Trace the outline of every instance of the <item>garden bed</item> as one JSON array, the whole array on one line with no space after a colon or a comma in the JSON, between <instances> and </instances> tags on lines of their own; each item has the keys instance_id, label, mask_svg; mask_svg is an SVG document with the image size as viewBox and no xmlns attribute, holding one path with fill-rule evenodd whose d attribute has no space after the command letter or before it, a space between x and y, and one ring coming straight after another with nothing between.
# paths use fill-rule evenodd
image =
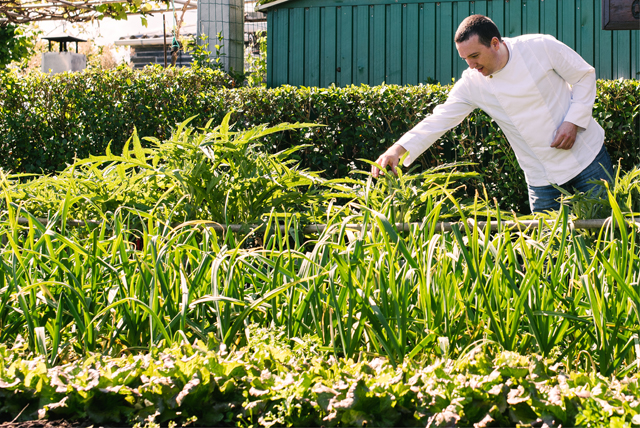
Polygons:
<instances>
[{"instance_id":1,"label":"garden bed","mask_svg":"<svg viewBox=\"0 0 640 428\"><path fill-rule=\"evenodd\" d=\"M86 422L60 422L58 426L81 426L86 423L109 426L183 426L455 426L601 426L608 423L640 426L640 379L636 376L622 380L608 379L593 373L567 372L563 366L536 356L524 357L511 352L497 351L494 345L477 346L456 360L439 359L429 366L409 359L397 367L385 358L362 357L359 361L332 357L320 350L318 341L311 337L288 342L284 330L274 331L251 326L247 331L248 345L230 353L219 347L209 351L204 343L177 346L140 355L114 358L96 354L83 360L31 373L42 361L4 356L2 364L13 376L2 375L2 412L11 407L22 406L24 412L18 419L61 417Z\"/></svg>"},{"instance_id":2,"label":"garden bed","mask_svg":"<svg viewBox=\"0 0 640 428\"><path fill-rule=\"evenodd\" d=\"M528 426L640 423L638 377L640 318L640 170L620 171L612 185L600 185L596 191L566 198L560 211L529 218L506 212L484 194L461 198L459 187L473 175L457 164L374 179L364 170L348 179L328 180L318 172L302 170L294 157L299 146L272 155L263 149L264 137L280 131L303 129L306 125L263 126L233 133L228 115L219 125L196 130L183 123L166 142L151 138L148 148L135 133L122 152L78 160L59 175L32 178L0 174L3 200L0 215L0 417L7 420L89 421L93 424L272 426L411 426L517 424ZM593 218L608 219L597 229L575 229L575 223ZM260 236L250 228L206 227L213 221L222 225L259 224ZM322 230L304 230L308 224L325 224Z\"/></svg>"}]
</instances>

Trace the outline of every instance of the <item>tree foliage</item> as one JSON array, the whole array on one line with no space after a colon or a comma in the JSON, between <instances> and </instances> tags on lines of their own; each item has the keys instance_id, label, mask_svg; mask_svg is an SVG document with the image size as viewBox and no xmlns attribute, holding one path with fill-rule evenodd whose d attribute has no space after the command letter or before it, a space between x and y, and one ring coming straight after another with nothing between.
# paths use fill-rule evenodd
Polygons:
<instances>
[{"instance_id":1,"label":"tree foliage","mask_svg":"<svg viewBox=\"0 0 640 428\"><path fill-rule=\"evenodd\" d=\"M4 68L10 63L14 61L19 61L28 58L32 51L34 45L32 39L28 35L24 34L24 30L20 27L13 24L2 26L0 26L0 69Z\"/></svg>"},{"instance_id":2,"label":"tree foliage","mask_svg":"<svg viewBox=\"0 0 640 428\"><path fill-rule=\"evenodd\" d=\"M112 0L102 1L88 0L71 2L56 0L49 2L45 0L0 0L0 26L6 26L10 24L19 24L40 21L63 20L71 22L84 22L107 17L115 19L127 19L128 14L142 14L144 19L144 15L156 11L165 11L170 4L168 0Z\"/></svg>"}]
</instances>

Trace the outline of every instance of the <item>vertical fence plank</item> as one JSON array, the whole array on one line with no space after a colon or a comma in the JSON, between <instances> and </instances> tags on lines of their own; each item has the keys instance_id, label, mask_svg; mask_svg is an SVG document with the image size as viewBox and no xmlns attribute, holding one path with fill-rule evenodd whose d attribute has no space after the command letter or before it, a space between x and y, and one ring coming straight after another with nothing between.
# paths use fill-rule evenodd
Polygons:
<instances>
[{"instance_id":1,"label":"vertical fence plank","mask_svg":"<svg viewBox=\"0 0 640 428\"><path fill-rule=\"evenodd\" d=\"M422 57L421 65L422 69L421 82L435 82L438 78L437 71L438 64L436 40L436 7L435 3L424 3L421 15L422 20L420 24L423 34L423 41L421 53Z\"/></svg>"},{"instance_id":2,"label":"vertical fence plank","mask_svg":"<svg viewBox=\"0 0 640 428\"><path fill-rule=\"evenodd\" d=\"M578 28L580 39L580 54L589 64L594 65L595 63L594 46L594 19L593 0L576 0L581 3L582 3L579 23L580 27Z\"/></svg>"},{"instance_id":3,"label":"vertical fence plank","mask_svg":"<svg viewBox=\"0 0 640 428\"><path fill-rule=\"evenodd\" d=\"M616 79L631 75L631 30L625 30L623 31L616 31L617 41L614 51L618 59L614 62L615 66L614 78Z\"/></svg>"},{"instance_id":4,"label":"vertical fence plank","mask_svg":"<svg viewBox=\"0 0 640 428\"><path fill-rule=\"evenodd\" d=\"M384 79L387 84L402 84L402 31L403 27L402 14L403 5L398 3L389 5L386 9L386 48L385 75Z\"/></svg>"},{"instance_id":5,"label":"vertical fence plank","mask_svg":"<svg viewBox=\"0 0 640 428\"><path fill-rule=\"evenodd\" d=\"M275 53L274 48L274 37L267 37L267 87L276 87L273 74ZM267 13L267 24L268 34L275 34L275 27L274 22L275 12Z\"/></svg>"},{"instance_id":6,"label":"vertical fence plank","mask_svg":"<svg viewBox=\"0 0 640 428\"><path fill-rule=\"evenodd\" d=\"M599 40L598 47L599 60L598 69L600 73L599 78L604 79L611 79L613 74L612 57L613 59L612 46L612 31L608 31L600 30L598 40Z\"/></svg>"},{"instance_id":7,"label":"vertical fence plank","mask_svg":"<svg viewBox=\"0 0 640 428\"><path fill-rule=\"evenodd\" d=\"M490 7L489 16L494 22L501 32L502 36L506 36L505 21L505 7L504 0L499 1L490 1Z\"/></svg>"},{"instance_id":8,"label":"vertical fence plank","mask_svg":"<svg viewBox=\"0 0 640 428\"><path fill-rule=\"evenodd\" d=\"M612 61L612 70L611 75L613 79L616 79L618 75L619 63L619 58L618 53L615 48L618 47L618 38L620 34L620 30L614 30L616 31L611 31L612 35L612 47L611 51Z\"/></svg>"},{"instance_id":9,"label":"vertical fence plank","mask_svg":"<svg viewBox=\"0 0 640 428\"><path fill-rule=\"evenodd\" d=\"M352 67L353 61L353 44L355 40L355 35L353 27L353 6L341 6L341 13L342 17L341 21L340 30L341 34L340 39L340 59L339 66L341 70L339 84L344 87L353 83Z\"/></svg>"},{"instance_id":10,"label":"vertical fence plank","mask_svg":"<svg viewBox=\"0 0 640 428\"><path fill-rule=\"evenodd\" d=\"M640 30L635 30L637 31L632 31L632 39L631 50L632 54L631 63L631 73L629 77L635 79L640 79Z\"/></svg>"},{"instance_id":11,"label":"vertical fence plank","mask_svg":"<svg viewBox=\"0 0 640 428\"><path fill-rule=\"evenodd\" d=\"M438 27L437 42L437 49L440 53L438 60L439 67L436 79L442 84L449 84L454 75L452 66L454 45L453 38L453 27L452 4L449 2L441 2L436 5L437 10L436 17L439 23Z\"/></svg>"},{"instance_id":12,"label":"vertical fence plank","mask_svg":"<svg viewBox=\"0 0 640 428\"><path fill-rule=\"evenodd\" d=\"M419 51L421 47L421 39L419 35L419 8L417 3L403 4L403 18L404 26L402 44L403 48L402 69L402 84L416 85L418 82L418 69Z\"/></svg>"},{"instance_id":13,"label":"vertical fence plank","mask_svg":"<svg viewBox=\"0 0 640 428\"><path fill-rule=\"evenodd\" d=\"M523 34L530 34L541 33L540 22L540 0L527 0L523 2L523 22L522 27Z\"/></svg>"},{"instance_id":14,"label":"vertical fence plank","mask_svg":"<svg viewBox=\"0 0 640 428\"><path fill-rule=\"evenodd\" d=\"M560 40L573 49L576 50L575 31L575 17L576 7L574 1L563 0L561 8L562 14L558 21Z\"/></svg>"},{"instance_id":15,"label":"vertical fence plank","mask_svg":"<svg viewBox=\"0 0 640 428\"><path fill-rule=\"evenodd\" d=\"M470 15L470 11L471 7L469 1L453 1L452 4L452 27L454 35L457 28L462 21L463 20Z\"/></svg>"},{"instance_id":16,"label":"vertical fence plank","mask_svg":"<svg viewBox=\"0 0 640 428\"><path fill-rule=\"evenodd\" d=\"M342 44L341 38L342 36L342 15L341 6L336 6L336 21L335 38L336 50L334 54L335 62L335 85L340 87L341 83L341 60L342 52L341 54Z\"/></svg>"},{"instance_id":17,"label":"vertical fence plank","mask_svg":"<svg viewBox=\"0 0 640 428\"><path fill-rule=\"evenodd\" d=\"M357 85L369 83L369 34L370 6L364 5L358 6L354 14L354 24L356 27L355 32L357 39L354 44L355 48L354 62L354 80Z\"/></svg>"},{"instance_id":18,"label":"vertical fence plank","mask_svg":"<svg viewBox=\"0 0 640 428\"><path fill-rule=\"evenodd\" d=\"M421 3L418 7L418 43L419 47L418 54L418 81L422 83L425 81L425 71L424 67L425 57L425 40L426 42L425 33L425 4Z\"/></svg>"},{"instance_id":19,"label":"vertical fence plank","mask_svg":"<svg viewBox=\"0 0 640 428\"><path fill-rule=\"evenodd\" d=\"M598 8L594 15L594 64L593 64L596 69L596 76L599 80L601 78L600 63L600 40L601 32L600 28L601 24L601 14ZM599 6L601 0L592 0L594 3L597 2Z\"/></svg>"},{"instance_id":20,"label":"vertical fence plank","mask_svg":"<svg viewBox=\"0 0 640 428\"><path fill-rule=\"evenodd\" d=\"M290 28L289 37L291 49L290 49L288 62L289 72L289 84L294 85L304 85L304 79L304 9L302 8L293 8L290 13Z\"/></svg>"},{"instance_id":21,"label":"vertical fence plank","mask_svg":"<svg viewBox=\"0 0 640 428\"><path fill-rule=\"evenodd\" d=\"M320 84L317 86L325 86L323 82L323 75L325 72L324 68L325 60L324 56L325 52L325 48L324 47L326 39L326 32L324 27L326 22L325 19L326 7L319 7L320 15L320 27L322 31L319 38L319 72L318 70L319 80Z\"/></svg>"},{"instance_id":22,"label":"vertical fence plank","mask_svg":"<svg viewBox=\"0 0 640 428\"><path fill-rule=\"evenodd\" d=\"M479 1L475 1L472 6L473 10L471 11L475 14L479 14L483 15L488 16L487 4L487 0L481 0Z\"/></svg>"},{"instance_id":23,"label":"vertical fence plank","mask_svg":"<svg viewBox=\"0 0 640 428\"><path fill-rule=\"evenodd\" d=\"M575 45L574 50L579 53L582 52L582 42L581 31L582 13L582 9L581 0L571 0L574 4L574 29Z\"/></svg>"},{"instance_id":24,"label":"vertical fence plank","mask_svg":"<svg viewBox=\"0 0 640 428\"><path fill-rule=\"evenodd\" d=\"M453 37L452 40L452 63L453 77L457 80L461 77L462 73L467 67L466 62L461 59L455 45L455 32L458 26L466 17L470 16L470 2L460 1L453 4L452 17L453 15L452 26Z\"/></svg>"},{"instance_id":25,"label":"vertical fence plank","mask_svg":"<svg viewBox=\"0 0 640 428\"><path fill-rule=\"evenodd\" d=\"M306 47L305 51L306 57L305 72L305 86L319 86L320 82L320 40L321 36L320 15L320 7L309 7L307 10L308 14L307 23L305 27L306 32L305 37Z\"/></svg>"},{"instance_id":26,"label":"vertical fence plank","mask_svg":"<svg viewBox=\"0 0 640 428\"><path fill-rule=\"evenodd\" d=\"M289 9L282 9L278 11L276 22L276 32L277 36L275 41L276 45L276 57L278 60L275 64L275 85L279 86L288 82L288 62L289 38Z\"/></svg>"},{"instance_id":27,"label":"vertical fence plank","mask_svg":"<svg viewBox=\"0 0 640 428\"><path fill-rule=\"evenodd\" d=\"M551 35L557 38L557 26L558 20L557 11L557 4L556 0L544 0L541 5L541 31L542 33Z\"/></svg>"},{"instance_id":28,"label":"vertical fence plank","mask_svg":"<svg viewBox=\"0 0 640 428\"><path fill-rule=\"evenodd\" d=\"M370 81L372 85L378 85L385 81L386 45L387 45L386 28L386 11L387 5L382 4L373 6L371 20L372 24L370 28L370 34L372 41L370 48L370 56L373 61L371 65L370 74Z\"/></svg>"},{"instance_id":29,"label":"vertical fence plank","mask_svg":"<svg viewBox=\"0 0 640 428\"><path fill-rule=\"evenodd\" d=\"M336 35L337 31L336 18L336 7L324 7L324 20L321 19L321 23L323 30L322 41L321 64L321 85L324 87L330 86L331 84L336 82Z\"/></svg>"},{"instance_id":30,"label":"vertical fence plank","mask_svg":"<svg viewBox=\"0 0 640 428\"><path fill-rule=\"evenodd\" d=\"M522 27L522 14L523 4L522 0L505 0L505 27L504 34L508 37L513 37L518 36L523 34Z\"/></svg>"}]
</instances>

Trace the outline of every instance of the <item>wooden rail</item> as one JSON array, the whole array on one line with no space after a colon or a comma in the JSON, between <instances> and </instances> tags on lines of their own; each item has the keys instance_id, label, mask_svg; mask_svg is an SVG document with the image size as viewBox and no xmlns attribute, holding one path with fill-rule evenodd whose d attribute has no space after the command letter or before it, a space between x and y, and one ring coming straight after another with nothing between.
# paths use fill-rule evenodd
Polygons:
<instances>
[{"instance_id":1,"label":"wooden rail","mask_svg":"<svg viewBox=\"0 0 640 428\"><path fill-rule=\"evenodd\" d=\"M488 224L492 232L501 229L508 229L512 230L537 228L541 225L551 227L555 224L555 221L523 220L518 221L493 221ZM253 230L264 230L265 226L258 224L251 224L239 225L237 224L225 225L213 222L202 222L197 224L202 227L210 228L222 232L229 230L235 232L239 232ZM606 219L570 220L572 227L576 229L599 229L611 222L611 218ZM99 221L67 220L67 227L99 227L103 223ZM460 228L464 227L463 222L438 222L435 226L436 230L446 232L451 232L455 224ZM310 224L300 229L304 233L321 233L325 231L328 226L324 224ZM415 222L411 223L395 223L396 229L404 232L409 231L414 227L420 227L423 222ZM482 221L474 222L473 219L468 219L468 225L473 226L475 222L482 229L487 228L487 221ZM358 231L362 230L362 224L346 224L346 229L354 231ZM21 217L17 219L19 225L28 225L30 220L26 218ZM640 222L632 220L627 220L627 224L640 227ZM45 226L50 222L47 219L39 218L38 221ZM279 227L281 231L285 231L285 226L281 225Z\"/></svg>"},{"instance_id":2,"label":"wooden rail","mask_svg":"<svg viewBox=\"0 0 640 428\"><path fill-rule=\"evenodd\" d=\"M491 231L497 231L501 229L508 229L512 230L537 228L541 225L551 227L554 225L555 221L522 220L518 221L504 221L500 222L496 221L489 222L483 221L474 222L473 219L468 219L468 224L471 228L475 224L483 230L489 225ZM569 222L576 229L599 229L607 225L612 219L606 219L573 220ZM451 232L455 224L460 228L464 227L464 222L438 222L435 226L436 231ZM396 223L395 226L398 231L406 232L411 230L415 226L420 227L423 222L414 222L412 223ZM327 225L307 225L302 229L306 233L318 233L324 231ZM361 230L363 225L357 224L350 224L345 227L351 230ZM631 221L627 221L628 224L634 223L640 228L640 223Z\"/></svg>"}]
</instances>

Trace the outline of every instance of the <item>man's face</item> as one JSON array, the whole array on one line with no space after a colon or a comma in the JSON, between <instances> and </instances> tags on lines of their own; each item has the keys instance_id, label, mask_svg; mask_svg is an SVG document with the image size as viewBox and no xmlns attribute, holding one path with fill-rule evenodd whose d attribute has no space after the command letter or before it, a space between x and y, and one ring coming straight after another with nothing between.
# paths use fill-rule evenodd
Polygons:
<instances>
[{"instance_id":1,"label":"man's face","mask_svg":"<svg viewBox=\"0 0 640 428\"><path fill-rule=\"evenodd\" d=\"M468 40L455 44L461 58L465 60L470 68L475 69L487 76L493 73L499 69L499 57L500 41L495 36L491 42L491 46L488 47L479 42L479 35L473 35Z\"/></svg>"}]
</instances>

